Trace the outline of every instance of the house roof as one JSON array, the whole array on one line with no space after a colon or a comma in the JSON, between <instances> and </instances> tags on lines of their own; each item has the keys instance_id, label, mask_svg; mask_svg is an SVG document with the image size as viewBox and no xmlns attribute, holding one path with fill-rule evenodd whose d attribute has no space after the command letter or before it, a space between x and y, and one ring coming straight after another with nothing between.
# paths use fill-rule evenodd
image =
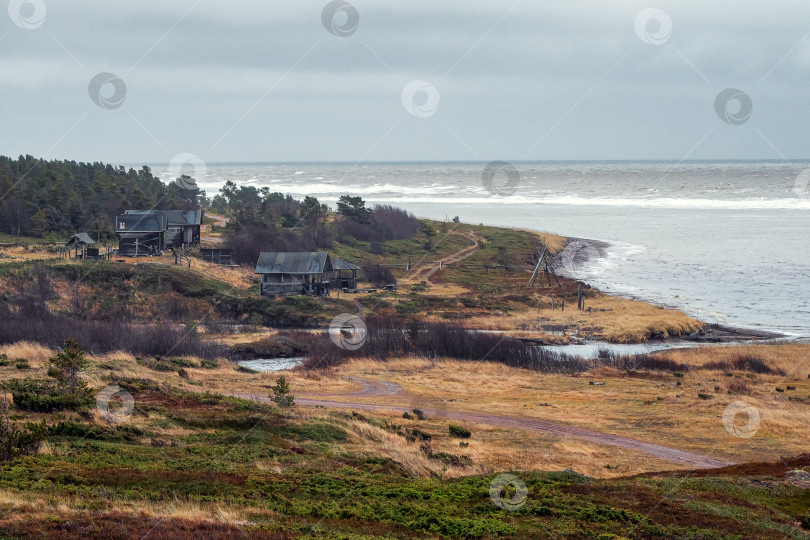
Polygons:
<instances>
[{"instance_id":1,"label":"house roof","mask_svg":"<svg viewBox=\"0 0 810 540\"><path fill-rule=\"evenodd\" d=\"M116 233L122 233L161 232L167 229L167 219L165 214L159 211L151 211L142 213L128 213L117 217L116 222Z\"/></svg>"},{"instance_id":2,"label":"house roof","mask_svg":"<svg viewBox=\"0 0 810 540\"><path fill-rule=\"evenodd\" d=\"M165 210L168 220L168 226L174 226L201 225L202 214L202 210Z\"/></svg>"},{"instance_id":3,"label":"house roof","mask_svg":"<svg viewBox=\"0 0 810 540\"><path fill-rule=\"evenodd\" d=\"M359 270L360 267L349 262L344 259L338 258L332 260L332 270Z\"/></svg>"},{"instance_id":4,"label":"house roof","mask_svg":"<svg viewBox=\"0 0 810 540\"><path fill-rule=\"evenodd\" d=\"M178 226L201 225L202 214L202 210L126 210L125 215L141 215L162 214L166 216L168 226Z\"/></svg>"},{"instance_id":5,"label":"house roof","mask_svg":"<svg viewBox=\"0 0 810 540\"><path fill-rule=\"evenodd\" d=\"M319 274L333 269L328 253L324 252L262 252L259 257L255 272L257 274Z\"/></svg>"},{"instance_id":6,"label":"house roof","mask_svg":"<svg viewBox=\"0 0 810 540\"><path fill-rule=\"evenodd\" d=\"M93 245L95 243L90 236L86 233L79 233L72 236L66 243L66 245L81 244Z\"/></svg>"}]
</instances>

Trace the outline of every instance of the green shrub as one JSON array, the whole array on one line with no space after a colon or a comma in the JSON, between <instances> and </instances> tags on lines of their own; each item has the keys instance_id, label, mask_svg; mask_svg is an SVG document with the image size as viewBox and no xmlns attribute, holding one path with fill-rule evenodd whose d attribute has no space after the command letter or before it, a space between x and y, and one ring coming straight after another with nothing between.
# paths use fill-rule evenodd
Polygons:
<instances>
[{"instance_id":1,"label":"green shrub","mask_svg":"<svg viewBox=\"0 0 810 540\"><path fill-rule=\"evenodd\" d=\"M220 367L220 362L216 360L213 360L203 359L200 364L200 368L205 369L216 369Z\"/></svg>"},{"instance_id":2,"label":"green shrub","mask_svg":"<svg viewBox=\"0 0 810 540\"><path fill-rule=\"evenodd\" d=\"M451 437L462 438L471 438L471 432L464 428L456 425L450 424L449 427L449 434Z\"/></svg>"},{"instance_id":3,"label":"green shrub","mask_svg":"<svg viewBox=\"0 0 810 540\"><path fill-rule=\"evenodd\" d=\"M4 398L0 404L0 460L5 461L11 460L19 456L32 454L37 450L41 441L45 438L47 429L45 422L39 423L27 423L25 427L21 428L10 421L7 402Z\"/></svg>"},{"instance_id":4,"label":"green shrub","mask_svg":"<svg viewBox=\"0 0 810 540\"><path fill-rule=\"evenodd\" d=\"M20 370L25 370L30 368L30 366L29 362L25 359L20 358L15 361L15 367Z\"/></svg>"},{"instance_id":5,"label":"green shrub","mask_svg":"<svg viewBox=\"0 0 810 540\"><path fill-rule=\"evenodd\" d=\"M94 404L94 397L92 392L68 393L51 384L29 380L13 381L6 384L6 388L11 391L14 405L19 409L33 412L48 413L56 411L67 410L81 411L86 410Z\"/></svg>"},{"instance_id":6,"label":"green shrub","mask_svg":"<svg viewBox=\"0 0 810 540\"><path fill-rule=\"evenodd\" d=\"M256 374L261 373L260 371L250 368L239 365L238 365L234 368L238 371L251 374Z\"/></svg>"}]
</instances>

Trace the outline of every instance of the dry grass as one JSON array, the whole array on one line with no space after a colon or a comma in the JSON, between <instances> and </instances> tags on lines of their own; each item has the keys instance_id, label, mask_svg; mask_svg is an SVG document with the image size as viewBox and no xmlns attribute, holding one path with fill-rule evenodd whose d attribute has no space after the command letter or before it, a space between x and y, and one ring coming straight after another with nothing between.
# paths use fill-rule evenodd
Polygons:
<instances>
[{"instance_id":1,"label":"dry grass","mask_svg":"<svg viewBox=\"0 0 810 540\"><path fill-rule=\"evenodd\" d=\"M685 349L666 352L667 356L680 363L685 363L695 366L701 366L709 362L727 362L740 355L748 355L760 358L766 362L768 366L785 371L787 379L806 379L810 374L810 346L801 344L760 344L730 347L717 347L709 350L703 349Z\"/></svg>"},{"instance_id":2,"label":"dry grass","mask_svg":"<svg viewBox=\"0 0 810 540\"><path fill-rule=\"evenodd\" d=\"M424 403L445 403L449 409L552 420L602 432L618 434L733 461L769 460L806 450L807 426L810 422L810 381L807 377L810 346L792 345L788 346L757 346L757 350L767 350L777 365L781 362L797 364L787 377L736 373L729 377L721 371L693 370L678 378L667 372L630 376L605 368L577 376L554 375L509 368L500 364L459 362L450 360L432 362L420 359L404 359L380 363L369 360L358 360L337 368L318 380L308 379L298 372L289 373L294 393L300 396L358 392L359 386L346 381L350 377L362 377L373 380L388 380L402 385L407 394L399 396L348 398L347 401L391 405L409 405L415 396ZM735 438L724 429L721 417L729 403L742 399L759 409L762 421L756 436L750 439ZM751 348L705 348L669 353L675 355L686 355L696 366L714 359L718 353L731 354ZM728 393L728 384L741 380L752 390L750 395L742 396ZM593 450L610 462L617 453L616 449L587 444ZM796 389L779 393L774 388L789 386ZM588 381L597 381L605 385L591 386ZM698 394L712 395L710 399L700 399Z\"/></svg>"},{"instance_id":3,"label":"dry grass","mask_svg":"<svg viewBox=\"0 0 810 540\"><path fill-rule=\"evenodd\" d=\"M697 330L703 327L702 323L677 310L665 309L645 303L613 296L599 294L597 298L589 298L585 306L592 311L581 311L576 309L576 305L567 304L564 312L557 304L555 311L550 309L551 297L542 297L539 309L534 309L497 316L473 317L465 320L465 324L473 328L518 331L521 337L537 337L553 341L566 342L568 338L546 334L543 330L543 326L564 326L568 335L601 339L616 343L633 343L645 341L655 332L663 332L668 336L679 335Z\"/></svg>"},{"instance_id":4,"label":"dry grass","mask_svg":"<svg viewBox=\"0 0 810 540\"><path fill-rule=\"evenodd\" d=\"M225 523L242 523L246 521L248 509L222 503L198 503L186 500L177 499L165 501L150 502L146 500L110 500L98 503L103 506L97 509L104 512L120 512L130 514L139 514L146 517L185 519L195 521L207 521ZM87 502L83 496L73 496L65 495L53 496L19 492L4 489L0 491L0 506L13 511L5 519L11 521L17 520L46 519L54 513L77 513L86 512Z\"/></svg>"},{"instance_id":5,"label":"dry grass","mask_svg":"<svg viewBox=\"0 0 810 540\"><path fill-rule=\"evenodd\" d=\"M85 377L95 387L104 387L111 372L119 376L152 379L191 391L266 396L279 374L288 378L295 396L394 406L444 403L449 409L498 415L552 420L602 432L618 434L732 461L767 461L806 450L807 426L810 422L810 345L756 345L740 347L710 347L667 352L674 361L699 366L741 354L755 355L773 367L786 370L786 376L720 370L690 369L681 378L665 372L629 375L605 367L577 376L543 374L486 362L432 361L410 357L382 363L362 358L326 371L247 374L236 370L234 364L223 360L217 370L187 368L191 380L181 379L176 372L156 372L136 363L132 354L118 352L95 357ZM351 444L359 451L391 457L413 474L439 474L454 476L507 469L557 470L569 467L592 476L603 477L678 467L672 463L628 450L519 430L483 425L465 425L474 433L465 449L447 435L447 420L435 417L419 423L403 419L400 411L366 413L403 426L415 426L433 433L432 450L471 457L474 467L448 467L423 455L418 444L407 443L403 437L361 422L351 423ZM755 437L748 439L735 438L724 429L721 417L727 405L739 400L752 404L761 414L761 425ZM0 347L11 358L27 358L34 369L18 370L12 365L0 367L0 377L45 376L48 358L56 352L27 342ZM363 387L349 377L391 381L405 388L402 395L353 397ZM302 406L297 409L300 415L324 415L323 409ZM729 393L729 389L742 384L746 393ZM698 393L711 395L710 400L699 399ZM605 385L589 385L592 380Z\"/></svg>"},{"instance_id":6,"label":"dry grass","mask_svg":"<svg viewBox=\"0 0 810 540\"><path fill-rule=\"evenodd\" d=\"M5 345L0 345L0 354L5 354L12 361L20 358L28 360L30 366L34 369L43 368L47 369L49 358L54 357L57 351L31 342L16 342L16 343Z\"/></svg>"},{"instance_id":7,"label":"dry grass","mask_svg":"<svg viewBox=\"0 0 810 540\"><path fill-rule=\"evenodd\" d=\"M419 442L407 442L404 437L361 421L349 421L348 426L354 436L350 440L351 450L373 456L387 457L403 466L411 475L453 478L476 474L491 474L505 470L563 470L569 468L590 476L606 478L674 467L670 463L628 450L601 446L593 443L559 438L537 433L454 421L465 425L472 433L472 437L463 441L469 446L461 447L459 439L449 437L447 420L429 418L424 421L407 421L398 413L375 412L374 416L383 418L404 428L416 427L432 436L430 446L434 453L442 452L469 458L473 464L464 467L448 466L441 461L429 458L422 450Z\"/></svg>"}]
</instances>

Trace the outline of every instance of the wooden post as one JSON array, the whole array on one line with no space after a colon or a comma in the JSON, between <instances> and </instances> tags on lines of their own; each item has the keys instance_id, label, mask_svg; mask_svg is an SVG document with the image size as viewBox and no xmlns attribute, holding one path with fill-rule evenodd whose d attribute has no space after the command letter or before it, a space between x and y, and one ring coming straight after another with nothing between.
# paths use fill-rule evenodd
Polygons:
<instances>
[{"instance_id":1,"label":"wooden post","mask_svg":"<svg viewBox=\"0 0 810 540\"><path fill-rule=\"evenodd\" d=\"M555 309L555 302L553 296L551 299L551 310L554 311Z\"/></svg>"},{"instance_id":2,"label":"wooden post","mask_svg":"<svg viewBox=\"0 0 810 540\"><path fill-rule=\"evenodd\" d=\"M582 288L582 284L580 283L578 287L578 309L582 310L583 308L583 299Z\"/></svg>"}]
</instances>

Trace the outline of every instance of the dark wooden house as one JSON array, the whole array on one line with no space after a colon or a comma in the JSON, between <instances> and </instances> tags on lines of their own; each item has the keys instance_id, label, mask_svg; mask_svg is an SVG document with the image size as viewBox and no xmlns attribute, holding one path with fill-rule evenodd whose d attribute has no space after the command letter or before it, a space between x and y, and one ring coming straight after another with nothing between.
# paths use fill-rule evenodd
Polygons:
<instances>
[{"instance_id":1,"label":"dark wooden house","mask_svg":"<svg viewBox=\"0 0 810 540\"><path fill-rule=\"evenodd\" d=\"M165 215L166 219L166 230L164 236L164 248L179 247L186 247L199 245L200 241L202 218L202 210L127 210L125 215L149 215L157 213L161 213Z\"/></svg>"},{"instance_id":2,"label":"dark wooden house","mask_svg":"<svg viewBox=\"0 0 810 540\"><path fill-rule=\"evenodd\" d=\"M327 273L332 272L333 268L328 254L324 252L262 252L257 263L255 273L261 275L260 291L262 296L275 296L307 294L312 295L327 296L329 292L329 282L326 278Z\"/></svg>"},{"instance_id":3,"label":"dark wooden house","mask_svg":"<svg viewBox=\"0 0 810 540\"><path fill-rule=\"evenodd\" d=\"M333 270L329 277L330 281L330 287L334 289L357 289L357 271L361 268L341 258L337 258L332 261L332 266Z\"/></svg>"},{"instance_id":4,"label":"dark wooden house","mask_svg":"<svg viewBox=\"0 0 810 540\"><path fill-rule=\"evenodd\" d=\"M119 239L119 255L131 256L160 255L164 249L165 235L167 228L167 217L165 213L160 211L145 211L141 213L127 213L117 218L115 229Z\"/></svg>"}]
</instances>

